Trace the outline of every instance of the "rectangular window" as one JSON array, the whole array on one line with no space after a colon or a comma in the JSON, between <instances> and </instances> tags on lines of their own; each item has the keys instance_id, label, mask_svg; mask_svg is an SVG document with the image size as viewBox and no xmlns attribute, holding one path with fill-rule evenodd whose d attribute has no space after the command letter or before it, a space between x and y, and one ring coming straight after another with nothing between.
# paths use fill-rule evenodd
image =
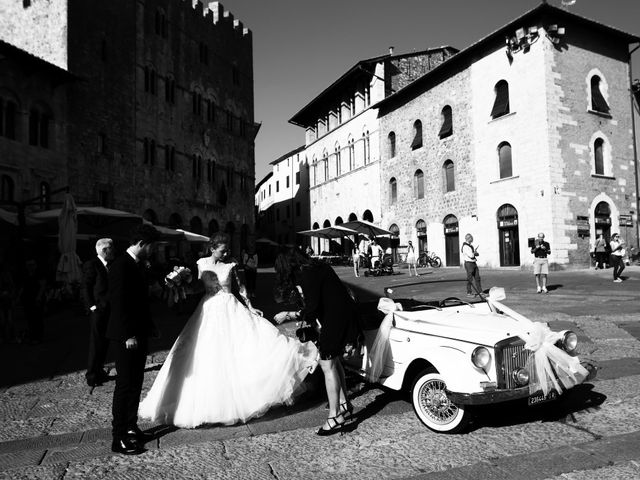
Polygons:
<instances>
[{"instance_id":1,"label":"rectangular window","mask_svg":"<svg viewBox=\"0 0 640 480\"><path fill-rule=\"evenodd\" d=\"M299 185L300 183L300 173L299 171L295 173L295 181L296 185Z\"/></svg>"},{"instance_id":2,"label":"rectangular window","mask_svg":"<svg viewBox=\"0 0 640 480\"><path fill-rule=\"evenodd\" d=\"M279 181L276 181L276 192L279 192Z\"/></svg>"},{"instance_id":3,"label":"rectangular window","mask_svg":"<svg viewBox=\"0 0 640 480\"><path fill-rule=\"evenodd\" d=\"M289 176L286 176L286 188L289 188L290 184L288 183L290 183Z\"/></svg>"},{"instance_id":4,"label":"rectangular window","mask_svg":"<svg viewBox=\"0 0 640 480\"><path fill-rule=\"evenodd\" d=\"M269 185L268 188L268 195L271 196L271 185Z\"/></svg>"}]
</instances>

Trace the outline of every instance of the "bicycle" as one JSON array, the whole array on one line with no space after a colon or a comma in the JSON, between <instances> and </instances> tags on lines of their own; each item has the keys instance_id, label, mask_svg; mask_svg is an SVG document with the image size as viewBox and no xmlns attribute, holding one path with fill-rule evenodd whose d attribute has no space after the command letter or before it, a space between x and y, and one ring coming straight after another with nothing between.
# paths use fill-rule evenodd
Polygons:
<instances>
[{"instance_id":1,"label":"bicycle","mask_svg":"<svg viewBox=\"0 0 640 480\"><path fill-rule=\"evenodd\" d=\"M441 267L442 263L441 259L433 252L425 251L420 253L418 260L418 267L425 267L429 266L432 267L437 268Z\"/></svg>"}]
</instances>

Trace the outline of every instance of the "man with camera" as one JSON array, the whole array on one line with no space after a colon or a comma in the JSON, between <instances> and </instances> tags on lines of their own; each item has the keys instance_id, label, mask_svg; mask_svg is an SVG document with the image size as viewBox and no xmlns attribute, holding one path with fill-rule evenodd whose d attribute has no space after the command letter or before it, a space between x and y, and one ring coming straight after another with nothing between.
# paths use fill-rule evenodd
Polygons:
<instances>
[{"instance_id":1,"label":"man with camera","mask_svg":"<svg viewBox=\"0 0 640 480\"><path fill-rule=\"evenodd\" d=\"M534 260L534 273L536 281L537 293L549 293L546 287L548 272L548 256L551 251L549 243L544 240L545 236L544 233L538 233L534 246L531 250L535 257Z\"/></svg>"}]
</instances>

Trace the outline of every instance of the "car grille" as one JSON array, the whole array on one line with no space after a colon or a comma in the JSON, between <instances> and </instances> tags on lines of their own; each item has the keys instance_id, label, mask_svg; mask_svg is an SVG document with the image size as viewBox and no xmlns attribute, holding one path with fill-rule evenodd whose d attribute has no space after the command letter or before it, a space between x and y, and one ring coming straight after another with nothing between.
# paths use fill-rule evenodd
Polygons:
<instances>
[{"instance_id":1,"label":"car grille","mask_svg":"<svg viewBox=\"0 0 640 480\"><path fill-rule=\"evenodd\" d=\"M524 349L524 341L518 338L512 338L496 344L495 348L498 388L507 389L511 389L520 387L513 378L512 374L517 368L525 368L530 352Z\"/></svg>"}]
</instances>

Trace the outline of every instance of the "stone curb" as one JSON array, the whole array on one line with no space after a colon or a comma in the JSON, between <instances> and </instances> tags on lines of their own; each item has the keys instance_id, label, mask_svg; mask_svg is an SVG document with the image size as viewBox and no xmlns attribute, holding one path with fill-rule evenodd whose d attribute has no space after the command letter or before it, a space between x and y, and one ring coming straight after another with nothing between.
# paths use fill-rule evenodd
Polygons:
<instances>
[{"instance_id":1,"label":"stone curb","mask_svg":"<svg viewBox=\"0 0 640 480\"><path fill-rule=\"evenodd\" d=\"M580 470L591 470L639 459L640 455L637 447L640 443L640 430L632 433L608 437L576 445L549 449L530 454L524 454L495 459L455 468L444 471L427 473L403 478L405 480L475 480L479 478L487 480L511 480L516 478L520 480L541 480Z\"/></svg>"}]
</instances>

